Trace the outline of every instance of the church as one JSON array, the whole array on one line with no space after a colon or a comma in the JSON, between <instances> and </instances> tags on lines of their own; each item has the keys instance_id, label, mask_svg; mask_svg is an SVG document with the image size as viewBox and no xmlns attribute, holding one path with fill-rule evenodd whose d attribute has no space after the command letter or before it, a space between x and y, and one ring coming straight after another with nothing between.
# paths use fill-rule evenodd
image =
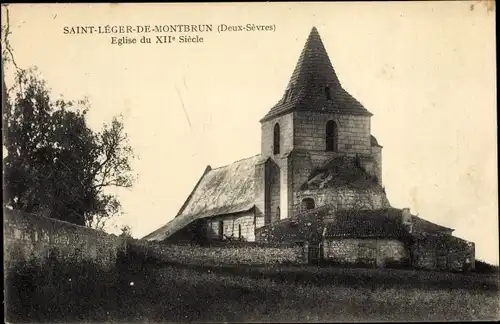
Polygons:
<instances>
[{"instance_id":1,"label":"church","mask_svg":"<svg viewBox=\"0 0 500 324\"><path fill-rule=\"evenodd\" d=\"M285 91L277 102L261 120L261 153L218 168L207 167L175 217L167 224L146 236L142 240L157 242L241 241L267 243L293 242L307 244L317 249L310 250L319 258L346 263L371 262L381 266L391 262L407 261L414 265L426 268L469 269L474 267L474 244L452 236L453 230L411 214L408 208L398 209L392 207L384 189L382 175L382 147L371 132L372 113L344 89L333 67L317 29L312 27Z\"/></svg>"}]
</instances>

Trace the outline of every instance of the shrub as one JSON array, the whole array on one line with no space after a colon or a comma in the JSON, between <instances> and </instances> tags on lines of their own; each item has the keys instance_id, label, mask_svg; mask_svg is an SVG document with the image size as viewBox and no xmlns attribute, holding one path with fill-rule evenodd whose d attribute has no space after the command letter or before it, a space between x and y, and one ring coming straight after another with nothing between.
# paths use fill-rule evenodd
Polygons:
<instances>
[{"instance_id":1,"label":"shrub","mask_svg":"<svg viewBox=\"0 0 500 324\"><path fill-rule=\"evenodd\" d=\"M475 263L475 272L480 273L491 273L489 274L497 273L498 275L499 271L499 266L492 265L486 262L480 260L476 260Z\"/></svg>"}]
</instances>

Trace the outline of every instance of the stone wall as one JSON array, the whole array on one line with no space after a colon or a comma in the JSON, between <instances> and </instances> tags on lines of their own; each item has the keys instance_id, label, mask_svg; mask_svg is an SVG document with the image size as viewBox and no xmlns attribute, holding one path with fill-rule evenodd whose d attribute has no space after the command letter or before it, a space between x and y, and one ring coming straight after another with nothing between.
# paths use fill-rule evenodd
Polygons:
<instances>
[{"instance_id":1,"label":"stone wall","mask_svg":"<svg viewBox=\"0 0 500 324\"><path fill-rule=\"evenodd\" d=\"M374 239L334 238L329 238L324 240L323 245L323 255L326 260L343 264L362 264L375 265L379 267L383 267L389 263L394 264L408 262L408 253L404 245L401 241L389 239Z\"/></svg>"},{"instance_id":2,"label":"stone wall","mask_svg":"<svg viewBox=\"0 0 500 324\"><path fill-rule=\"evenodd\" d=\"M376 209L390 207L386 196L384 192L380 190L368 188L364 189L358 189L346 187L341 187L337 188L330 188L327 190L310 190L302 191L295 195L294 208L295 213L301 212L301 203L303 199L308 198L314 199L316 208L329 204L335 206L337 210L344 209Z\"/></svg>"},{"instance_id":3,"label":"stone wall","mask_svg":"<svg viewBox=\"0 0 500 324\"><path fill-rule=\"evenodd\" d=\"M378 146L373 146L372 149L372 157L374 161L373 166L373 170L369 173L377 177L378 181L378 182L381 186L383 184L382 177L382 171L383 173L382 164L382 148Z\"/></svg>"},{"instance_id":4,"label":"stone wall","mask_svg":"<svg viewBox=\"0 0 500 324\"><path fill-rule=\"evenodd\" d=\"M48 257L50 252L55 250L61 259L86 260L96 261L104 268L114 267L119 250L125 248L125 243L121 238L103 232L42 216L23 213L4 208L4 265L8 267L16 263L33 257L41 263Z\"/></svg>"},{"instance_id":5,"label":"stone wall","mask_svg":"<svg viewBox=\"0 0 500 324\"><path fill-rule=\"evenodd\" d=\"M275 124L279 124L280 128L280 152L279 157L293 149L294 127L293 122L293 115L294 114L290 113L262 123L261 128L261 155L266 158L272 156L274 156L273 152L273 148L274 130Z\"/></svg>"},{"instance_id":6,"label":"stone wall","mask_svg":"<svg viewBox=\"0 0 500 324\"><path fill-rule=\"evenodd\" d=\"M334 120L338 128L338 152L350 153L371 154L370 129L370 116L341 115L300 111L294 112L294 124L295 128L294 137L294 147L298 149L326 151L326 125L329 120Z\"/></svg>"},{"instance_id":7,"label":"stone wall","mask_svg":"<svg viewBox=\"0 0 500 324\"><path fill-rule=\"evenodd\" d=\"M268 161L266 158L262 158L255 165L254 185L255 205L255 213L257 219L262 219L263 224L265 220L266 206L266 193L268 185L266 180L266 176Z\"/></svg>"},{"instance_id":8,"label":"stone wall","mask_svg":"<svg viewBox=\"0 0 500 324\"><path fill-rule=\"evenodd\" d=\"M286 168L281 168L280 164L282 164L282 160L278 158L276 159L270 159L266 176L266 184L268 184L268 195L266 199L267 204L268 208L267 209L268 221L273 222L280 219L282 205L281 202L281 193L282 189L285 190L287 186L282 186L282 173L286 172Z\"/></svg>"},{"instance_id":9,"label":"stone wall","mask_svg":"<svg viewBox=\"0 0 500 324\"><path fill-rule=\"evenodd\" d=\"M263 245L255 243L238 243L215 245L204 246L184 244L161 244L136 241L128 247L145 255L164 262L178 263L192 265L217 265L232 264L255 265L296 264L302 264L306 262L302 245L296 244Z\"/></svg>"},{"instance_id":10,"label":"stone wall","mask_svg":"<svg viewBox=\"0 0 500 324\"><path fill-rule=\"evenodd\" d=\"M288 166L286 158L272 157L258 163L255 167L255 205L257 210L256 215L265 217L265 222L268 223L287 217L288 197Z\"/></svg>"},{"instance_id":11,"label":"stone wall","mask_svg":"<svg viewBox=\"0 0 500 324\"><path fill-rule=\"evenodd\" d=\"M224 215L207 219L207 229L208 233L207 237L210 239L219 239L219 228L222 223L223 229L223 235L231 237L235 239L241 239L247 241L255 241L255 236L256 218L253 211L229 215Z\"/></svg>"},{"instance_id":12,"label":"stone wall","mask_svg":"<svg viewBox=\"0 0 500 324\"><path fill-rule=\"evenodd\" d=\"M465 271L474 269L475 265L475 247L474 243L463 240L459 238L447 235L419 235L412 247L413 253L413 267L418 268L436 270Z\"/></svg>"},{"instance_id":13,"label":"stone wall","mask_svg":"<svg viewBox=\"0 0 500 324\"><path fill-rule=\"evenodd\" d=\"M265 175L262 179L262 170L256 169L256 172L259 176L260 181L264 181L267 195L264 199L265 203L259 200L263 197L258 197L257 201L265 206L258 206L258 208L264 208L266 214L270 219L267 221L274 221L288 217L288 213L290 205L288 202L291 194L288 189L290 181L287 154L293 150L294 127L293 114L291 113L263 122L261 126L261 156L263 159L272 158L266 164ZM279 154L274 154L273 150L274 146L274 128L277 123L280 127L280 150ZM260 184L259 188L263 187Z\"/></svg>"}]
</instances>

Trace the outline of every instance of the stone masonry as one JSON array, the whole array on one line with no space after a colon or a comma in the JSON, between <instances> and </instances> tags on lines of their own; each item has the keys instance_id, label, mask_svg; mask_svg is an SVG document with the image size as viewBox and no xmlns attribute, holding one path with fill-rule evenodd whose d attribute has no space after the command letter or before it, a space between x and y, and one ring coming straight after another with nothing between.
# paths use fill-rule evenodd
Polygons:
<instances>
[{"instance_id":1,"label":"stone masonry","mask_svg":"<svg viewBox=\"0 0 500 324\"><path fill-rule=\"evenodd\" d=\"M4 262L7 267L21 261L33 258L41 264L53 250L58 253L58 257L64 260L71 258L77 260L88 260L97 262L104 268L112 268L115 264L118 253L121 249L125 249L125 242L119 237L99 231L38 215L22 213L4 208Z\"/></svg>"}]
</instances>

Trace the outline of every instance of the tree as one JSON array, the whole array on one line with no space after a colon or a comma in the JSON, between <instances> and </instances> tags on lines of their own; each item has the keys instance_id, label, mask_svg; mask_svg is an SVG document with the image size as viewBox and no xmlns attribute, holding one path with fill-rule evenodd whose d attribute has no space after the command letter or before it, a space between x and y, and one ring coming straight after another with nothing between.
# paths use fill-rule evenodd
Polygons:
<instances>
[{"instance_id":1,"label":"tree","mask_svg":"<svg viewBox=\"0 0 500 324\"><path fill-rule=\"evenodd\" d=\"M120 187L131 188L133 181L130 164L133 153L128 141L121 118L116 117L99 132L92 131L87 125L86 118L89 109L88 100L77 101L51 100L51 95L45 84L37 74L35 69L17 72L17 81L21 86L14 99L9 105L10 111L4 115L7 128L4 132L4 145L9 153L4 160L4 183L5 199L13 208L29 212L44 213L51 217L68 221L76 224L102 228L105 220L119 212L121 206L116 196L106 193L105 189L111 187Z\"/></svg>"},{"instance_id":2,"label":"tree","mask_svg":"<svg viewBox=\"0 0 500 324\"><path fill-rule=\"evenodd\" d=\"M127 225L125 225L121 227L121 231L120 237L127 238L132 238L131 232L131 228Z\"/></svg>"},{"instance_id":3,"label":"tree","mask_svg":"<svg viewBox=\"0 0 500 324\"><path fill-rule=\"evenodd\" d=\"M116 196L108 193L106 189L112 187L131 188L134 179L129 161L135 156L128 142L121 116L114 117L110 123L104 125L101 131L95 133L87 124L87 114L90 108L88 100L66 101L61 99L53 100L49 89L35 68L24 70L17 67L8 40L9 31L8 8L4 7L7 13L6 24L2 28L2 107L3 145L8 154L4 159L4 205L27 212L40 214L78 224L102 229L106 220L120 212L121 206ZM8 89L5 82L5 65L8 61L15 65L15 86Z\"/></svg>"}]
</instances>

